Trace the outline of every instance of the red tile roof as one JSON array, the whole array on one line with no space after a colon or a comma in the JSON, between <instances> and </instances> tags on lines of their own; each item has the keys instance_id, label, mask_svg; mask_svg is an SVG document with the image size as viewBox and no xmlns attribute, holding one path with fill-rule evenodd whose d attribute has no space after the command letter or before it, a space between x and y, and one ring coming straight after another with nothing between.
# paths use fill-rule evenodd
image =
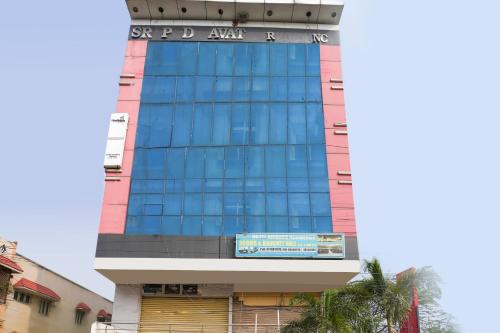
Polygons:
<instances>
[{"instance_id":1,"label":"red tile roof","mask_svg":"<svg viewBox=\"0 0 500 333\"><path fill-rule=\"evenodd\" d=\"M85 303L81 302L77 304L76 309L79 310L87 312L91 311L91 308Z\"/></svg>"},{"instance_id":2,"label":"red tile roof","mask_svg":"<svg viewBox=\"0 0 500 333\"><path fill-rule=\"evenodd\" d=\"M102 309L98 312L97 317L107 317L111 314L107 313L104 309Z\"/></svg>"},{"instance_id":3,"label":"red tile roof","mask_svg":"<svg viewBox=\"0 0 500 333\"><path fill-rule=\"evenodd\" d=\"M0 255L0 266L6 267L8 269L15 273L22 273L23 271L21 267L16 263L8 258L2 255Z\"/></svg>"},{"instance_id":4,"label":"red tile roof","mask_svg":"<svg viewBox=\"0 0 500 333\"><path fill-rule=\"evenodd\" d=\"M13 285L14 289L18 289L25 290L28 292L36 294L54 301L58 301L62 298L49 288L35 282L29 280L25 278L22 278Z\"/></svg>"}]
</instances>

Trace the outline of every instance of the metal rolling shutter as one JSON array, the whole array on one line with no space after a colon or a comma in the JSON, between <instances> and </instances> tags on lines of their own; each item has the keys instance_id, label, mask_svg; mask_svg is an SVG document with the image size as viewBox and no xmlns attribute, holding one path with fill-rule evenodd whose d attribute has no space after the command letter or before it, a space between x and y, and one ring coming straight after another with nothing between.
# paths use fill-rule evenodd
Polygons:
<instances>
[{"instance_id":1,"label":"metal rolling shutter","mask_svg":"<svg viewBox=\"0 0 500 333\"><path fill-rule=\"evenodd\" d=\"M190 332L218 333L227 332L228 318L228 298L171 298L149 297L143 297L142 299L140 332L169 332L173 333Z\"/></svg>"}]
</instances>

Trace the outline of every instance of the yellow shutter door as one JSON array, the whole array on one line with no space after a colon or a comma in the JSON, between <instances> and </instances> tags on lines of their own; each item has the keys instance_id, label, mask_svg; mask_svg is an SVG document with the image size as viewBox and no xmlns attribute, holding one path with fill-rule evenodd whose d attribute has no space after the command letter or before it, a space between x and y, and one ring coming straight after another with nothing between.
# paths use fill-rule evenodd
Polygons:
<instances>
[{"instance_id":1,"label":"yellow shutter door","mask_svg":"<svg viewBox=\"0 0 500 333\"><path fill-rule=\"evenodd\" d=\"M140 332L169 332L173 333L190 332L219 333L224 333L228 331L228 298L173 298L143 297L142 299Z\"/></svg>"}]
</instances>

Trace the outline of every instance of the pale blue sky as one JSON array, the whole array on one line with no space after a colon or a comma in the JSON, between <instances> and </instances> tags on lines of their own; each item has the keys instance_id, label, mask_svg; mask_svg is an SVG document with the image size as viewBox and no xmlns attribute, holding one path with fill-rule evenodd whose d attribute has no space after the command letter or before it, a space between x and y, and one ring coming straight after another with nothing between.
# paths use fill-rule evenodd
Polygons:
<instances>
[{"instance_id":1,"label":"pale blue sky","mask_svg":"<svg viewBox=\"0 0 500 333\"><path fill-rule=\"evenodd\" d=\"M432 265L445 279L443 305L458 318L464 332L493 332L499 292L490 286L498 272L499 182L500 56L498 18L500 3L492 0L424 0L418 1L384 0L347 0L342 22L342 34L345 84L360 250L364 258L378 257L389 272L398 272L410 266ZM0 143L2 157L0 165L0 236L19 241L21 253L108 297L113 298L113 285L92 270L103 185L102 162L109 115L114 110L129 21L123 0L52 1L3 1L1 10L0 83Z\"/></svg>"}]
</instances>

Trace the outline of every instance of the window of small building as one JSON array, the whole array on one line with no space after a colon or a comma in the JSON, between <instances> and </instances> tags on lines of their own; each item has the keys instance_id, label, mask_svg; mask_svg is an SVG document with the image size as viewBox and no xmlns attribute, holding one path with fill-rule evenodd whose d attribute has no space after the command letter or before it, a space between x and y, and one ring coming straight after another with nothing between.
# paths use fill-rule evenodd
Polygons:
<instances>
[{"instance_id":1,"label":"window of small building","mask_svg":"<svg viewBox=\"0 0 500 333\"><path fill-rule=\"evenodd\" d=\"M75 322L77 325L81 325L83 321L84 315L85 317L85 313L84 311L76 310L75 317Z\"/></svg>"},{"instance_id":2,"label":"window of small building","mask_svg":"<svg viewBox=\"0 0 500 333\"><path fill-rule=\"evenodd\" d=\"M40 301L38 313L44 316L47 316L49 312L50 302L46 300L42 299Z\"/></svg>"},{"instance_id":3,"label":"window of small building","mask_svg":"<svg viewBox=\"0 0 500 333\"><path fill-rule=\"evenodd\" d=\"M31 302L31 296L27 294L22 293L22 292L15 291L14 294L14 300L15 300L21 303L28 304Z\"/></svg>"}]
</instances>

